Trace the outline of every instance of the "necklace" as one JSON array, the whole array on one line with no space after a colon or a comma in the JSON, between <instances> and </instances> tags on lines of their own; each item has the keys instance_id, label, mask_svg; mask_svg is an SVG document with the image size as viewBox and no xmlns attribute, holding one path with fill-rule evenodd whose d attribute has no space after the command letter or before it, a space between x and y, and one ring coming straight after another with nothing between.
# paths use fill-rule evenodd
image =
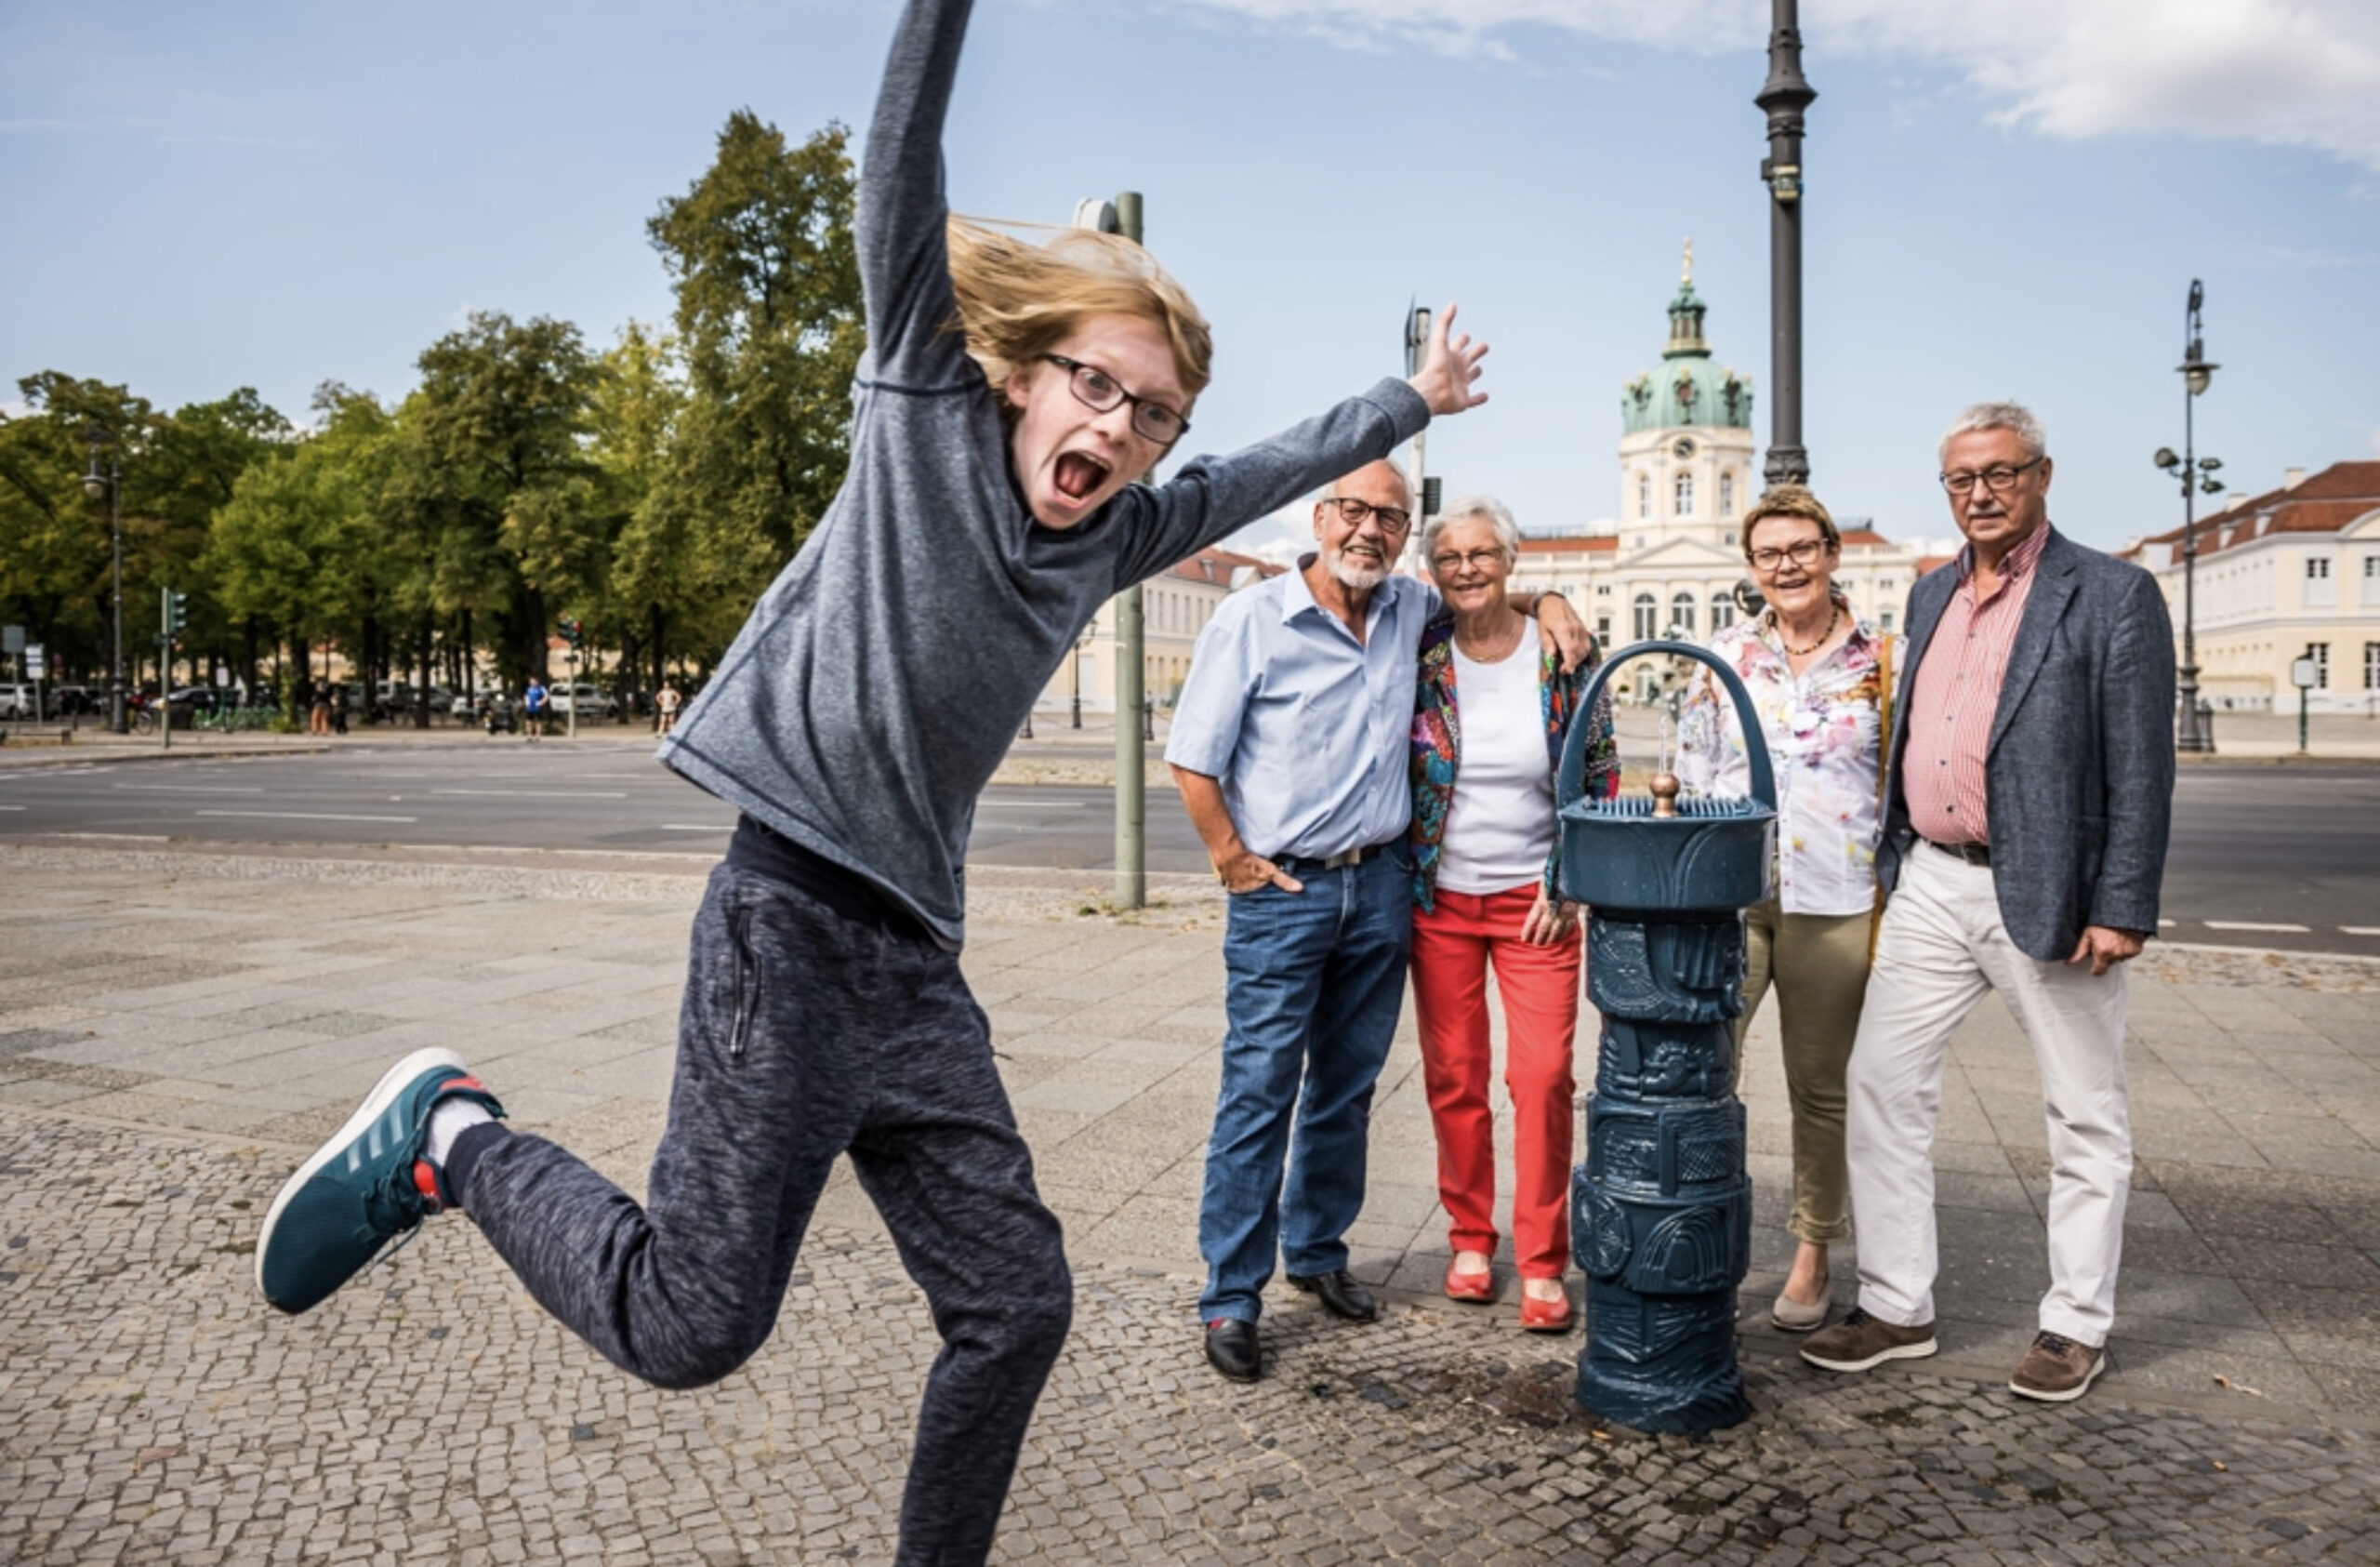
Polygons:
<instances>
[{"instance_id":1,"label":"necklace","mask_svg":"<svg viewBox=\"0 0 2380 1567\"><path fill-rule=\"evenodd\" d=\"M1790 657L1805 657L1822 647L1840 626L1843 613L1841 604L1837 603L1832 605L1832 611L1826 628L1818 637L1805 646L1796 647L1788 640L1781 618L1777 622L1779 640Z\"/></svg>"}]
</instances>

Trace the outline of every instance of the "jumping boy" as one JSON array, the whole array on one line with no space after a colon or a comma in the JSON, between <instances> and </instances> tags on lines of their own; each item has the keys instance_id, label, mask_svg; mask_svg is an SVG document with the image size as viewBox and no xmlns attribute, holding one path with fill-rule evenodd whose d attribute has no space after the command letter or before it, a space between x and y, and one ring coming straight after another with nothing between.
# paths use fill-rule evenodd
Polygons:
<instances>
[{"instance_id":1,"label":"jumping boy","mask_svg":"<svg viewBox=\"0 0 2380 1567\"><path fill-rule=\"evenodd\" d=\"M400 1061L275 1198L257 1251L260 1288L284 1311L311 1308L430 1213L463 1209L545 1308L618 1366L664 1388L689 1388L727 1376L771 1334L807 1223L837 1155L845 1151L929 1303L943 1345L925 1388L900 1521L899 1563L985 1560L1033 1407L1071 1323L1071 1284L1057 1220L1039 1200L979 1010L960 976L964 855L974 804L1034 699L1104 600L1330 479L1387 454L1439 415L1468 409L1484 349L1438 322L1425 365L1233 458L1195 459L1161 487L1134 485L1180 439L1210 368L1209 329L1182 288L1129 242L1084 233L1036 248L948 219L939 144L971 0L911 0L899 21L862 169L856 234L870 341L857 378L848 478L816 531L760 601L718 671L659 749L664 763L744 813L695 916L670 1109L641 1207L559 1145L501 1126L498 1102L451 1051L425 1050Z\"/></svg>"}]
</instances>

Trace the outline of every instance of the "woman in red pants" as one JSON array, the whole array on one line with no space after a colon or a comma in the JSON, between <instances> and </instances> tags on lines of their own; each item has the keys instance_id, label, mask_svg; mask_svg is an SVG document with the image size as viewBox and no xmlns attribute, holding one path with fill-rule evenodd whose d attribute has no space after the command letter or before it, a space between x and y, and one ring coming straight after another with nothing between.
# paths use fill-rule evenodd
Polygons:
<instances>
[{"instance_id":1,"label":"woman in red pants","mask_svg":"<svg viewBox=\"0 0 2380 1567\"><path fill-rule=\"evenodd\" d=\"M1487 976L1492 964L1508 1024L1505 1081L1514 1105L1514 1239L1524 1328L1562 1333L1571 1325L1566 1202L1572 1146L1573 1055L1581 969L1580 920L1554 889L1554 777L1578 694L1600 659L1595 649L1567 677L1540 650L1532 620L1510 604L1505 588L1517 553L1518 529L1502 504L1484 497L1458 500L1424 529L1421 551L1445 604L1422 635L1412 753L1415 924L1411 973L1453 1257L1444 1283L1449 1298L1482 1303L1495 1299L1496 1184ZM1618 777L1608 704L1599 703L1588 753L1589 791L1607 792Z\"/></svg>"}]
</instances>

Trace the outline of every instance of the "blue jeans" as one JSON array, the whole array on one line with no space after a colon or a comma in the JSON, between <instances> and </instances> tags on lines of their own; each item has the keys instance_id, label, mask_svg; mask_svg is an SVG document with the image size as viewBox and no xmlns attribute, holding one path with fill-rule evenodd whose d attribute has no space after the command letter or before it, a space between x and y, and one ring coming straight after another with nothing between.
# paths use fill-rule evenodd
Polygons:
<instances>
[{"instance_id":1,"label":"blue jeans","mask_svg":"<svg viewBox=\"0 0 2380 1567\"><path fill-rule=\"evenodd\" d=\"M1363 1207L1370 1102L1399 1016L1411 944L1410 860L1400 844L1354 866L1299 876L1305 891L1296 895L1270 886L1231 897L1224 942L1229 1031L1223 1045L1221 1089L1207 1162L1200 1220L1200 1247L1210 1271L1199 1307L1201 1319L1257 1320L1277 1247L1288 1273L1322 1274L1346 1266L1344 1233Z\"/></svg>"}]
</instances>

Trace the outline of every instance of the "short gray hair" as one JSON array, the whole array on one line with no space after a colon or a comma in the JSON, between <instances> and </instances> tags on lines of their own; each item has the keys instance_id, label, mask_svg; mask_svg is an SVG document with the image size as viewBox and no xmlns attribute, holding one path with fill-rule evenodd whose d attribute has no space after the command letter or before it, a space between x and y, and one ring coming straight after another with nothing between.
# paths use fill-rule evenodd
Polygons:
<instances>
[{"instance_id":1,"label":"short gray hair","mask_svg":"<svg viewBox=\"0 0 2380 1567\"><path fill-rule=\"evenodd\" d=\"M1419 546L1423 563L1427 564L1435 552L1436 543L1446 527L1457 522L1484 521L1489 524L1507 559L1516 561L1520 536L1514 515L1504 504L1490 496L1479 495L1458 498L1425 523Z\"/></svg>"},{"instance_id":2,"label":"short gray hair","mask_svg":"<svg viewBox=\"0 0 2380 1567\"><path fill-rule=\"evenodd\" d=\"M2011 401L1980 403L1964 409L1944 433L1937 450L1937 461L1946 460L1947 447L1950 441L1963 434L2003 428L2016 434L2029 460L2039 460L2047 452L2045 432L2038 418L2026 406Z\"/></svg>"}]
</instances>

